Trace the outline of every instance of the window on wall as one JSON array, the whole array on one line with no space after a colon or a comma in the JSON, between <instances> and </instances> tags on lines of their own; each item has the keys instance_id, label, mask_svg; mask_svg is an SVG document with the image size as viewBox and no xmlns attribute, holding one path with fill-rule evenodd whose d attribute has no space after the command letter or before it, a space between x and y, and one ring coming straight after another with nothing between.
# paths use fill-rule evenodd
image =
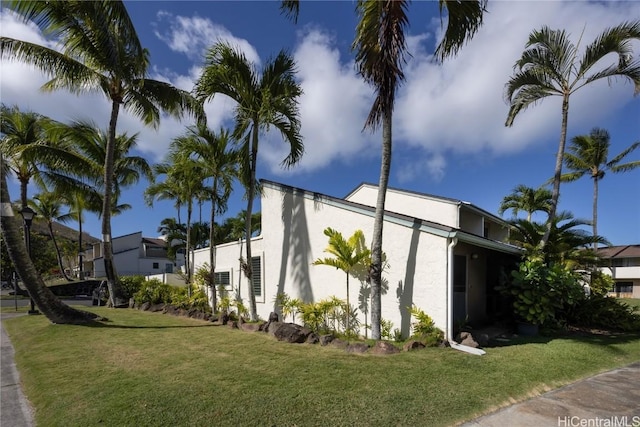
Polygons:
<instances>
[{"instance_id":1,"label":"window on wall","mask_svg":"<svg viewBox=\"0 0 640 427\"><path fill-rule=\"evenodd\" d=\"M616 282L615 285L615 292L618 293L632 293L633 291L633 282Z\"/></svg>"},{"instance_id":2,"label":"window on wall","mask_svg":"<svg viewBox=\"0 0 640 427\"><path fill-rule=\"evenodd\" d=\"M153 267L151 268L155 269L159 269L159 264L158 262L154 262L153 265Z\"/></svg>"},{"instance_id":3,"label":"window on wall","mask_svg":"<svg viewBox=\"0 0 640 427\"><path fill-rule=\"evenodd\" d=\"M261 259L258 255L258 257L252 257L251 263L252 281L253 290L256 297L262 297L261 274Z\"/></svg>"},{"instance_id":4,"label":"window on wall","mask_svg":"<svg viewBox=\"0 0 640 427\"><path fill-rule=\"evenodd\" d=\"M230 284L230 272L228 271L222 271L220 272L215 272L214 274L215 284L218 285L229 286Z\"/></svg>"}]
</instances>

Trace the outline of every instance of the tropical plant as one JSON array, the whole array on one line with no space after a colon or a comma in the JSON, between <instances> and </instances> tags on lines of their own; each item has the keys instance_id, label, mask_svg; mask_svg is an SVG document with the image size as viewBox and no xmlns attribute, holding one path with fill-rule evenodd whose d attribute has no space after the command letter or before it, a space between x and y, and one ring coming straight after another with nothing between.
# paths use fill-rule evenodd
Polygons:
<instances>
[{"instance_id":1,"label":"tropical plant","mask_svg":"<svg viewBox=\"0 0 640 427\"><path fill-rule=\"evenodd\" d=\"M352 236L348 239L344 238L341 233L329 227L324 230L324 234L329 238L328 247L323 251L330 254L334 257L328 257L316 259L312 265L325 265L334 267L345 272L346 276L346 297L347 307L350 307L349 290L349 277L356 266L364 261L368 261L371 254L369 250L364 247L364 233L360 230L356 230ZM349 324L349 316L347 316L346 330L350 331Z\"/></svg>"},{"instance_id":2,"label":"tropical plant","mask_svg":"<svg viewBox=\"0 0 640 427\"><path fill-rule=\"evenodd\" d=\"M202 106L192 98L188 92L177 89L168 83L147 78L150 52L142 47L134 26L122 1L87 2L83 1L50 2L13 0L4 2L4 6L22 16L25 21L32 21L43 29L44 33L59 42L62 52L39 45L6 37L0 37L0 57L15 59L34 66L53 77L41 89L49 91L65 88L73 93L102 92L111 102L111 110L104 168L104 194L102 210L102 234L105 269L107 276L111 304L115 307L126 306L119 283L113 260L111 236L111 220L114 171L113 156L116 143L116 130L120 107L124 108L148 125L158 126L161 110L180 118L184 111L193 112L199 119L204 117Z\"/></svg>"},{"instance_id":3,"label":"tropical plant","mask_svg":"<svg viewBox=\"0 0 640 427\"><path fill-rule=\"evenodd\" d=\"M561 176L561 181L574 181L586 175L590 175L593 180L593 215L592 219L593 235L597 236L597 209L598 203L599 181L604 178L606 172L618 173L628 171L640 167L640 160L619 164L623 159L640 145L640 141L634 143L612 159L608 161L608 154L610 146L610 135L605 129L593 128L589 135L582 135L572 138L564 156L564 164L570 172ZM594 242L594 250L597 250L597 243Z\"/></svg>"},{"instance_id":4,"label":"tropical plant","mask_svg":"<svg viewBox=\"0 0 640 427\"><path fill-rule=\"evenodd\" d=\"M68 281L73 281L67 274L63 262L61 253L53 228L53 221L66 222L68 215L61 212L62 208L62 204L60 196L51 192L43 192L34 196L33 200L29 201L29 205L34 211L38 215L46 221L48 231L55 249L57 261L62 275Z\"/></svg>"},{"instance_id":5,"label":"tropical plant","mask_svg":"<svg viewBox=\"0 0 640 427\"><path fill-rule=\"evenodd\" d=\"M20 184L20 193L21 209L27 208L28 202L27 189L31 179L38 176L40 166L43 161L54 159L59 152L55 143L52 143L48 130L53 122L48 118L32 112L21 112L18 107L8 107L3 104L0 108L0 132L3 136L0 140L0 150L3 156L3 164L2 173L10 171L14 173Z\"/></svg>"},{"instance_id":6,"label":"tropical plant","mask_svg":"<svg viewBox=\"0 0 640 427\"><path fill-rule=\"evenodd\" d=\"M549 212L551 205L551 199L552 195L551 191L546 188L542 187L536 189L523 185L519 185L513 189L512 193L504 197L502 201L498 212L502 215L508 210L512 210L513 216L516 217L521 210L527 213L527 221L531 222L532 214L537 211Z\"/></svg>"},{"instance_id":7,"label":"tropical plant","mask_svg":"<svg viewBox=\"0 0 640 427\"><path fill-rule=\"evenodd\" d=\"M515 73L506 84L505 98L510 107L505 125L510 127L520 112L549 96L558 96L562 98L560 136L556 159L553 183L551 206L545 232L540 244L542 249L548 243L557 209L565 148L569 110L569 103L571 95L583 87L602 79L621 78L632 82L636 94L640 92L640 61L633 58L633 40L640 40L640 20L621 24L607 29L597 36L593 42L585 47L583 54L579 58L578 45L573 44L565 30L553 30L546 26L532 32L521 57L514 65ZM617 54L617 62L604 66L610 54ZM594 71L597 64L603 64L603 68Z\"/></svg>"},{"instance_id":8,"label":"tropical plant","mask_svg":"<svg viewBox=\"0 0 640 427\"><path fill-rule=\"evenodd\" d=\"M392 117L396 90L404 78L403 67L406 55L405 30L409 23L407 13L408 1L393 1L359 0L357 4L357 12L359 19L352 48L356 51L356 63L358 71L367 83L374 87L376 94L373 105L364 126L374 131L382 124L382 148L381 165L373 232L371 256L371 308L372 338L380 339L382 268L382 243L385 200L391 164L392 140ZM473 36L481 24L486 1L455 1L439 0L441 14L446 9L448 13L448 25L443 38L436 51L436 57L441 60L456 53L466 41Z\"/></svg>"},{"instance_id":9,"label":"tropical plant","mask_svg":"<svg viewBox=\"0 0 640 427\"><path fill-rule=\"evenodd\" d=\"M17 222L13 218L6 178L6 174L0 173L0 206L3 211L0 217L0 229L2 233L2 239L15 269L21 278L30 296L40 311L54 324L84 323L92 321L99 317L95 314L74 309L68 306L58 299L46 285L37 271L27 252L26 246L18 228ZM0 164L3 160L1 152L0 154Z\"/></svg>"},{"instance_id":10,"label":"tropical plant","mask_svg":"<svg viewBox=\"0 0 640 427\"><path fill-rule=\"evenodd\" d=\"M558 263L568 268L588 268L598 262L598 256L591 248L593 242L608 244L607 240L601 236L594 236L579 227L591 224L588 220L574 218L570 212L563 211L557 214L552 223L550 238L541 256L549 263ZM527 221L522 219L517 219L510 222L513 227L509 238L510 242L524 248L526 257L540 256L540 244L545 232L545 224Z\"/></svg>"},{"instance_id":11,"label":"tropical plant","mask_svg":"<svg viewBox=\"0 0 640 427\"><path fill-rule=\"evenodd\" d=\"M552 323L559 320L559 314L568 307L572 306L584 296L583 288L578 282L576 277L571 270L559 263L546 263L543 259L534 256L525 258L520 264L518 270L512 271L512 281L498 288L499 291L513 299L514 314L519 321L534 325L541 325L547 322Z\"/></svg>"},{"instance_id":12,"label":"tropical plant","mask_svg":"<svg viewBox=\"0 0 640 427\"><path fill-rule=\"evenodd\" d=\"M180 249L184 249L186 244L186 226L177 222L175 218L166 218L162 220L160 225L156 230L164 237L167 242L167 255L170 259L175 261L177 251Z\"/></svg>"},{"instance_id":13,"label":"tropical plant","mask_svg":"<svg viewBox=\"0 0 640 427\"><path fill-rule=\"evenodd\" d=\"M239 156L237 151L230 149L231 138L228 131L222 129L217 133L213 132L203 124L188 127L185 134L174 141L179 150L194 157L201 166L202 178L210 181L210 188L204 191L211 203L209 235L208 239L209 249L210 283L214 283L216 261L215 256L215 214L224 214L227 209L227 203L231 193L233 180L238 177ZM215 309L216 303L215 299L216 295L215 288L212 293L213 298L212 305Z\"/></svg>"},{"instance_id":14,"label":"tropical plant","mask_svg":"<svg viewBox=\"0 0 640 427\"><path fill-rule=\"evenodd\" d=\"M283 162L284 167L292 167L303 155L303 144L300 134L298 100L303 91L295 80L295 61L282 50L274 59L267 62L259 73L243 53L227 44L220 42L209 48L202 73L195 85L194 91L199 100L211 100L217 94L226 95L237 103L233 138L240 143L240 177L246 191L247 209L245 228L246 260L252 260L251 243L253 206L257 184L256 175L260 134L268 131L270 127L276 127L291 150ZM252 284L252 273L249 263L245 272L249 283L249 299L252 321L257 319L255 293Z\"/></svg>"}]
</instances>

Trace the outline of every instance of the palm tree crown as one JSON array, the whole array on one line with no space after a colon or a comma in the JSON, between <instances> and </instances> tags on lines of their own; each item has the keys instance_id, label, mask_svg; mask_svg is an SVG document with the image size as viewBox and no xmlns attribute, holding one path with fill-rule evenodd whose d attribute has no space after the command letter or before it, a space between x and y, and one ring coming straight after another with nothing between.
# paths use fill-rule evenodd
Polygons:
<instances>
[{"instance_id":1,"label":"palm tree crown","mask_svg":"<svg viewBox=\"0 0 640 427\"><path fill-rule=\"evenodd\" d=\"M545 26L531 33L525 49L520 59L516 61L513 75L506 84L505 97L510 106L505 126L512 126L516 116L522 111L549 96L558 96L562 98L562 114L560 138L556 158L552 195L552 202L545 234L540 243L542 249L547 243L556 211L560 192L560 185L566 140L570 96L583 87L597 80L621 78L629 81L633 84L636 94L640 92L640 59L633 60L633 40L640 40L640 21L627 22L605 30L590 44L585 47L583 54L579 57L578 46L570 42L569 35L563 30L553 30ZM599 69L593 69L610 54L615 54L619 57L615 63Z\"/></svg>"},{"instance_id":2,"label":"palm tree crown","mask_svg":"<svg viewBox=\"0 0 640 427\"><path fill-rule=\"evenodd\" d=\"M610 135L605 129L593 128L589 135L581 135L573 138L564 156L564 162L569 172L561 176L562 181L574 181L586 175L590 176L594 181L593 204L593 236L597 235L597 210L599 186L599 181L604 177L606 172L618 173L628 171L640 167L640 161L633 161L625 163L620 163L625 157L640 146L640 141L634 143L611 160L607 159L610 146Z\"/></svg>"},{"instance_id":3,"label":"palm tree crown","mask_svg":"<svg viewBox=\"0 0 640 427\"><path fill-rule=\"evenodd\" d=\"M257 183L256 176L259 142L259 136L273 127L279 131L283 139L289 146L289 153L282 163L286 167L291 167L299 161L304 151L300 130L298 102L303 90L295 80L296 67L293 58L282 50L274 59L267 62L259 73L240 51L224 43L216 43L207 53L202 74L196 83L194 90L199 100L210 100L217 94L224 94L236 102L235 125L232 137L240 143L240 161L241 180L246 190L247 204L247 211L245 227L247 267L245 271L249 284L249 298L252 321L257 319L255 299L255 291L252 284L251 259L252 212Z\"/></svg>"},{"instance_id":4,"label":"palm tree crown","mask_svg":"<svg viewBox=\"0 0 640 427\"><path fill-rule=\"evenodd\" d=\"M517 216L521 210L527 213L527 220L531 221L532 214L537 211L549 212L551 205L551 191L546 188L542 187L536 189L523 185L519 185L513 189L512 193L504 197L499 208L499 212L501 215L508 210L512 210L513 216Z\"/></svg>"}]
</instances>

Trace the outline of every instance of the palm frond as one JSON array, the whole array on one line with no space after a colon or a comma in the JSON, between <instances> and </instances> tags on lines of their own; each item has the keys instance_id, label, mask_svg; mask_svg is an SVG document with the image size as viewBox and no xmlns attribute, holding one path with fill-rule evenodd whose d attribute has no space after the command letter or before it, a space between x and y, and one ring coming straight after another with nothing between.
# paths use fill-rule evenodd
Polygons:
<instances>
[{"instance_id":1,"label":"palm frond","mask_svg":"<svg viewBox=\"0 0 640 427\"><path fill-rule=\"evenodd\" d=\"M484 12L486 13L487 0L439 0L439 7L441 17L444 10L447 10L447 27L442 40L436 49L435 56L438 60L442 61L446 58L455 55L477 32L483 23Z\"/></svg>"}]
</instances>

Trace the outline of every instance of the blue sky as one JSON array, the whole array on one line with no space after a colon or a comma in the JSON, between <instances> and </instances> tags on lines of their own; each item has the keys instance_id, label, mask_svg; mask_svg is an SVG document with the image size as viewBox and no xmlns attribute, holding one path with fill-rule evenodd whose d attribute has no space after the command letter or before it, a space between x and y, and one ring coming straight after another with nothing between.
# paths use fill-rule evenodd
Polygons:
<instances>
[{"instance_id":1,"label":"blue sky","mask_svg":"<svg viewBox=\"0 0 640 427\"><path fill-rule=\"evenodd\" d=\"M531 1L490 1L483 28L457 56L438 66L431 57L441 31L436 1L411 3L408 45L412 56L405 67L406 81L397 94L394 122L394 147L390 186L465 200L495 214L502 198L520 183L537 188L552 176L560 129L560 100L551 98L521 113L511 128L503 126L509 108L503 99L504 87L531 31L545 25L567 29L575 43L582 34L582 46L606 28L640 15L639 2ZM377 183L379 175L380 135L361 130L374 94L356 75L351 50L356 20L352 1L303 2L297 25L280 15L277 1L198 2L142 1L126 3L142 42L151 52L150 76L190 91L200 72L204 50L220 39L239 46L258 66L284 48L294 56L304 94L300 104L305 153L299 165L287 171L279 167L287 149L275 132L261 138L259 177L342 198L362 181ZM629 83L601 81L576 93L571 100L568 137L588 133L595 126L607 129L611 135L611 158L640 138L640 97L633 97L633 88ZM42 94L38 89L46 77L20 63L0 63L0 98L3 103L47 115L57 120L92 119L102 128L108 125L110 103L99 94L76 96L63 91ZM614 244L640 243L640 170L624 174L608 174L600 185L598 230ZM121 200L134 208L112 219L113 236L142 231L145 236L155 237L160 220L177 215L171 202L156 202L151 209L144 204L142 196L146 181L125 191ZM138 152L152 163L161 161L172 138L181 134L190 122L164 118L158 130L145 128L126 112L119 117L118 132L139 133ZM560 209L572 211L576 217L591 219L592 181L586 177L579 181L561 185ZM45 40L36 27L18 23L9 11L3 10L0 19L0 34L55 46L55 41ZM219 97L205 107L211 128L231 127L233 103ZM243 191L238 185L225 216L235 216L244 206ZM101 224L95 215L88 214L83 228L99 238ZM13 199L19 196L15 180L9 185ZM208 206L203 206L203 220L208 219ZM640 56L640 43L634 43L635 54ZM627 159L640 160L640 150Z\"/></svg>"}]
</instances>

